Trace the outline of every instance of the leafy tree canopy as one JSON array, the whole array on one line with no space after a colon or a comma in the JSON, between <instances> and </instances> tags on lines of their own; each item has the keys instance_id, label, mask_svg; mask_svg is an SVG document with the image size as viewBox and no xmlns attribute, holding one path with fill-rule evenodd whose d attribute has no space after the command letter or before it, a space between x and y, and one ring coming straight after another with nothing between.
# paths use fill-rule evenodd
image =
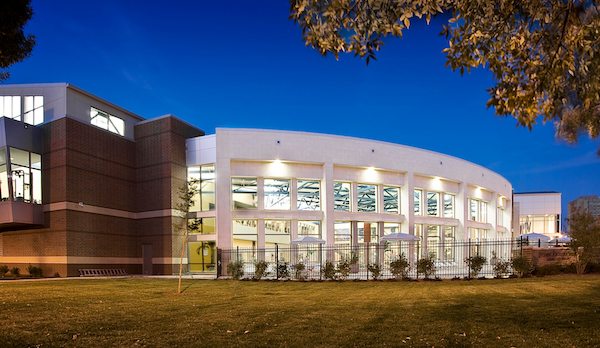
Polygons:
<instances>
[{"instance_id":1,"label":"leafy tree canopy","mask_svg":"<svg viewBox=\"0 0 600 348\"><path fill-rule=\"evenodd\" d=\"M520 125L531 128L540 120L554 122L558 137L574 143L583 132L596 139L600 132L600 11L597 1L581 0L500 0L496 1L480 0L291 0L290 18L300 24L306 44L317 49L322 55L333 54L337 59L341 52L352 53L366 59L367 64L376 57L386 36L401 37L413 20L425 20L428 24L432 16L447 12L450 18L441 33L448 39L448 47L444 49L449 67L462 73L476 67L487 67L495 77L496 85L490 88L487 105L493 107L498 115L512 115Z\"/></svg>"},{"instance_id":2,"label":"leafy tree canopy","mask_svg":"<svg viewBox=\"0 0 600 348\"><path fill-rule=\"evenodd\" d=\"M600 218L596 217L589 213L577 210L573 213L569 220L570 235L572 239L570 246L576 253L581 246L583 249L583 254L581 256L584 262L600 257Z\"/></svg>"},{"instance_id":3,"label":"leafy tree canopy","mask_svg":"<svg viewBox=\"0 0 600 348\"><path fill-rule=\"evenodd\" d=\"M32 35L25 35L23 28L32 16L33 12L30 4L30 0L2 0L0 3L0 69L5 69L14 64L23 60L29 56L35 43L35 37ZM9 72L0 70L0 81L9 78Z\"/></svg>"}]
</instances>

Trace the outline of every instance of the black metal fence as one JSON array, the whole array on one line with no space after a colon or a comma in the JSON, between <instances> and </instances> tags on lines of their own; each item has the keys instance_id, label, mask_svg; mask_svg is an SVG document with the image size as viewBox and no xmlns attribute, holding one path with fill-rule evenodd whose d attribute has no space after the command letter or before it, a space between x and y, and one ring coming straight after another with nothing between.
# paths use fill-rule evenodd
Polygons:
<instances>
[{"instance_id":1,"label":"black metal fence","mask_svg":"<svg viewBox=\"0 0 600 348\"><path fill-rule=\"evenodd\" d=\"M342 245L328 246L317 244L304 244L262 249L252 248L218 249L218 276L232 276L232 272L242 274L242 278L255 278L257 269L264 268L263 279L299 279L308 280L331 279L367 280L375 278L386 279L402 277L416 279L425 278L428 270L432 272L426 277L445 279L471 277L493 277L498 275L499 265L507 267L503 275L508 276L511 272L509 264L513 257L521 254L522 248L530 245L525 241L508 240L460 241L429 241L425 243L418 241L408 241L380 244L370 243L355 245ZM480 256L477 261L484 262L478 274L472 274L467 260L475 261L475 256ZM397 260L405 260L404 274L400 275L398 266L403 264ZM534 247L552 247L546 244L541 245L532 245Z\"/></svg>"}]
</instances>

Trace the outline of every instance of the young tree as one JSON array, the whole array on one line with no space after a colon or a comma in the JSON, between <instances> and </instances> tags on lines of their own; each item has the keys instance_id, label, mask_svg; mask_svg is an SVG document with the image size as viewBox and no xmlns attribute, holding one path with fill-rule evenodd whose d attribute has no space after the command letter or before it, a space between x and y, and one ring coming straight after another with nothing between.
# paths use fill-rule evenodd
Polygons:
<instances>
[{"instance_id":1,"label":"young tree","mask_svg":"<svg viewBox=\"0 0 600 348\"><path fill-rule=\"evenodd\" d=\"M580 211L576 211L569 220L570 234L572 239L570 246L577 256L577 273L580 274L584 273L586 267L589 262L595 259L598 260L600 257L600 218L595 217L589 213Z\"/></svg>"},{"instance_id":2,"label":"young tree","mask_svg":"<svg viewBox=\"0 0 600 348\"><path fill-rule=\"evenodd\" d=\"M30 0L5 0L0 2L0 69L5 69L14 64L23 60L29 56L35 43L35 37L32 35L25 35L23 29L26 23L31 19L33 12L30 4ZM0 81L7 79L9 76L9 72L0 70Z\"/></svg>"},{"instance_id":3,"label":"young tree","mask_svg":"<svg viewBox=\"0 0 600 348\"><path fill-rule=\"evenodd\" d=\"M178 195L179 201L174 208L180 212L180 219L174 224L175 230L181 234L182 238L179 271L178 288L177 293L181 294L181 289L183 270L183 259L185 255L186 245L188 240L188 236L191 231L196 231L199 227L199 219L189 219L189 213L191 208L195 203L194 198L199 191L198 180L191 180L182 185L178 190Z\"/></svg>"},{"instance_id":4,"label":"young tree","mask_svg":"<svg viewBox=\"0 0 600 348\"><path fill-rule=\"evenodd\" d=\"M376 58L376 52L383 46L383 38L387 36L402 37L403 31L409 28L412 20L422 19L429 23L433 16L447 12L449 20L441 32L449 39L449 46L444 50L449 68L462 72L478 67L489 68L496 80L496 85L489 89L490 98L487 105L494 107L498 115L512 115L520 125L531 129L539 120L554 121L558 136L570 142L576 142L580 134L585 132L592 138L598 137L600 132L600 25L600 8L597 1L577 0L499 1L443 0L412 0L402 1L380 0L291 0L290 16L302 29L304 42L324 55L331 53L337 58L340 52L347 52L365 58L367 63Z\"/></svg>"}]
</instances>

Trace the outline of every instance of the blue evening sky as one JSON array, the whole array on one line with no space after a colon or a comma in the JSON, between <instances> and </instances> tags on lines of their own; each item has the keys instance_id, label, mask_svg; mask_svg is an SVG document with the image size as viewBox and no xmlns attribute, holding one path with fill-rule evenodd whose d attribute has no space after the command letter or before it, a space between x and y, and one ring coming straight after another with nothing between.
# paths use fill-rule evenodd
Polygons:
<instances>
[{"instance_id":1,"label":"blue evening sky","mask_svg":"<svg viewBox=\"0 0 600 348\"><path fill-rule=\"evenodd\" d=\"M532 131L517 126L513 118L495 116L493 110L486 108L487 88L493 85L492 75L483 69L462 76L444 66L445 58L441 51L447 43L439 34L443 20L434 20L430 26L414 22L403 38L388 40L376 60L367 67L364 61L348 55L337 61L331 56L323 57L303 43L300 30L288 17L288 1L65 1L33 0L34 16L26 29L38 38L32 56L10 69L12 76L6 83L68 82L147 118L171 113L211 133L218 127L239 127L295 130L345 135L399 143L446 153L480 164L498 172L512 182L515 191L558 191L563 193L563 215L568 201L585 194L600 194L600 159L595 153L600 142L583 136L577 145L569 145L555 139L553 124L540 124Z\"/></svg>"}]
</instances>

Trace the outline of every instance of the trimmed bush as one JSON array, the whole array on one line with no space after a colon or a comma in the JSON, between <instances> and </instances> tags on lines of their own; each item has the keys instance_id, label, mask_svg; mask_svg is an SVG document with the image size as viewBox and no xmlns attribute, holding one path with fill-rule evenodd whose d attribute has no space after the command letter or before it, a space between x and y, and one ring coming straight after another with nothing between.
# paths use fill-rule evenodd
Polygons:
<instances>
[{"instance_id":1,"label":"trimmed bush","mask_svg":"<svg viewBox=\"0 0 600 348\"><path fill-rule=\"evenodd\" d=\"M234 262L230 262L227 266L227 271L230 276L234 279L238 280L242 278L244 274L244 263L241 261L232 261Z\"/></svg>"},{"instance_id":2,"label":"trimmed bush","mask_svg":"<svg viewBox=\"0 0 600 348\"><path fill-rule=\"evenodd\" d=\"M390 263L390 270L393 276L397 279L404 279L408 278L408 274L410 267L410 265L408 260L404 254L405 253L401 253L397 259L391 262Z\"/></svg>"},{"instance_id":3,"label":"trimmed bush","mask_svg":"<svg viewBox=\"0 0 600 348\"><path fill-rule=\"evenodd\" d=\"M306 268L303 262L299 262L293 266L295 270L295 279L300 280L305 280L305 276L303 273L303 272Z\"/></svg>"},{"instance_id":4,"label":"trimmed bush","mask_svg":"<svg viewBox=\"0 0 600 348\"><path fill-rule=\"evenodd\" d=\"M267 268L268 268L268 264L265 260L255 261L254 266L255 266L254 279L259 280L263 277L267 275L268 275Z\"/></svg>"},{"instance_id":5,"label":"trimmed bush","mask_svg":"<svg viewBox=\"0 0 600 348\"><path fill-rule=\"evenodd\" d=\"M464 261L467 265L469 268L469 273L470 277L475 278L476 278L481 271L487 260L484 256L478 255L477 255L466 258Z\"/></svg>"},{"instance_id":6,"label":"trimmed bush","mask_svg":"<svg viewBox=\"0 0 600 348\"><path fill-rule=\"evenodd\" d=\"M336 276L337 271L335 266L334 265L331 261L326 261L326 262L322 271L323 277L326 279L333 280L337 279L337 274Z\"/></svg>"},{"instance_id":7,"label":"trimmed bush","mask_svg":"<svg viewBox=\"0 0 600 348\"><path fill-rule=\"evenodd\" d=\"M534 268L533 269L533 264L529 260L522 256L518 256L513 258L512 263L512 267L514 272L520 277L528 277L532 272Z\"/></svg>"},{"instance_id":8,"label":"trimmed bush","mask_svg":"<svg viewBox=\"0 0 600 348\"><path fill-rule=\"evenodd\" d=\"M27 270L30 276L33 277L39 278L43 277L43 272L41 268L36 266L28 265Z\"/></svg>"},{"instance_id":9,"label":"trimmed bush","mask_svg":"<svg viewBox=\"0 0 600 348\"><path fill-rule=\"evenodd\" d=\"M424 275L425 279L429 279L431 275L434 275L436 271L434 257L431 253L427 258L423 258L418 260L417 263L417 274L421 274Z\"/></svg>"},{"instance_id":10,"label":"trimmed bush","mask_svg":"<svg viewBox=\"0 0 600 348\"><path fill-rule=\"evenodd\" d=\"M0 268L0 277L3 278L4 278L6 273L8 273L9 269L10 268L6 265L1 265Z\"/></svg>"},{"instance_id":11,"label":"trimmed bush","mask_svg":"<svg viewBox=\"0 0 600 348\"><path fill-rule=\"evenodd\" d=\"M339 262L338 267L338 271L340 274L340 279L344 280L348 278L352 270L352 266L357 263L357 258L352 257L354 258L350 259L344 259Z\"/></svg>"},{"instance_id":12,"label":"trimmed bush","mask_svg":"<svg viewBox=\"0 0 600 348\"><path fill-rule=\"evenodd\" d=\"M20 276L20 268L18 267L15 267L11 268L10 272L13 276L18 277Z\"/></svg>"},{"instance_id":13,"label":"trimmed bush","mask_svg":"<svg viewBox=\"0 0 600 348\"><path fill-rule=\"evenodd\" d=\"M287 262L281 262L283 263L279 263L277 267L278 278L287 279L291 278L290 277L290 274L288 264Z\"/></svg>"},{"instance_id":14,"label":"trimmed bush","mask_svg":"<svg viewBox=\"0 0 600 348\"><path fill-rule=\"evenodd\" d=\"M380 265L376 263L372 264L368 264L367 268L371 275L374 280L378 280L381 275L382 271Z\"/></svg>"}]
</instances>

